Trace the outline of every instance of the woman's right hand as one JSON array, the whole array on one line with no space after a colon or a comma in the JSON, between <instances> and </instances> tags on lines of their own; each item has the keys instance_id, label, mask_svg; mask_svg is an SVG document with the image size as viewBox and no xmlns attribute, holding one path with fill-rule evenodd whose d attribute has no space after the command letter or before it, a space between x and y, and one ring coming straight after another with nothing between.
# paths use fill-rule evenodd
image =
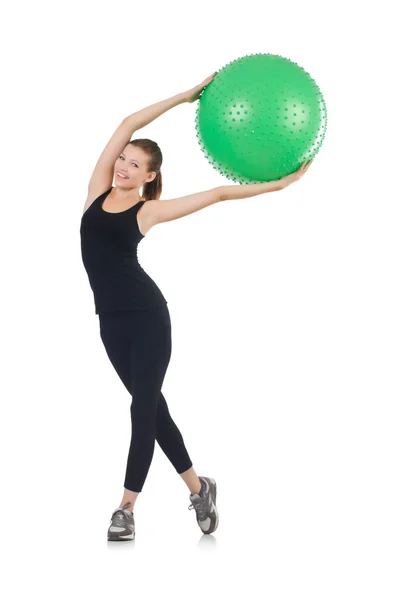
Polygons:
<instances>
[{"instance_id":1,"label":"woman's right hand","mask_svg":"<svg viewBox=\"0 0 397 600\"><path fill-rule=\"evenodd\" d=\"M302 163L301 167L297 171L278 180L276 180L280 183L281 189L283 189L288 186L297 181L305 174L312 164L314 159L310 161Z\"/></svg>"}]
</instances>

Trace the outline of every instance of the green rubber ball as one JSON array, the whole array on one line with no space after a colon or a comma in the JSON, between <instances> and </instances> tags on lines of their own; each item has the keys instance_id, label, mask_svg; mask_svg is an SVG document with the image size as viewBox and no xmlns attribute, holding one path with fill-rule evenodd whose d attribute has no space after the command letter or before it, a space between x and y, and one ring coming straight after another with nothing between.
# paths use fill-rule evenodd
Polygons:
<instances>
[{"instance_id":1,"label":"green rubber ball","mask_svg":"<svg viewBox=\"0 0 397 600\"><path fill-rule=\"evenodd\" d=\"M327 123L327 113L325 103L319 87L305 70L287 58L270 54L253 54L234 60L222 68L201 94L196 113L196 135L202 150L212 166L227 178L240 183L260 183L279 179L298 170L302 163L313 159L319 150L325 135Z\"/></svg>"}]
</instances>

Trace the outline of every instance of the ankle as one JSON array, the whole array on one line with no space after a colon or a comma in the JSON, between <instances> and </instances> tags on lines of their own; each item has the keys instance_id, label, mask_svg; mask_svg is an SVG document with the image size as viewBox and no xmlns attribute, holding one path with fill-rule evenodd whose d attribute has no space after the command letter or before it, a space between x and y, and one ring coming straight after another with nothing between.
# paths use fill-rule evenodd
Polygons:
<instances>
[{"instance_id":1,"label":"ankle","mask_svg":"<svg viewBox=\"0 0 397 600\"><path fill-rule=\"evenodd\" d=\"M198 481L198 485L193 489L195 490L190 492L193 494L202 495L203 493L206 489L206 484L205 480L201 480L199 477Z\"/></svg>"},{"instance_id":2,"label":"ankle","mask_svg":"<svg viewBox=\"0 0 397 600\"><path fill-rule=\"evenodd\" d=\"M133 513L134 509L134 503L130 502L132 501L121 501L119 508L121 509L125 509L132 513Z\"/></svg>"}]
</instances>

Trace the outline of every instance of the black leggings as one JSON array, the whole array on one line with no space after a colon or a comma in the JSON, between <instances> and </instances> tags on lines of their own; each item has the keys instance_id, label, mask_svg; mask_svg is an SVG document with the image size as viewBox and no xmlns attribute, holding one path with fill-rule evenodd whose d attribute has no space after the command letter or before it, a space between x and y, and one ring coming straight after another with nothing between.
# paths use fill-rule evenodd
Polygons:
<instances>
[{"instance_id":1,"label":"black leggings","mask_svg":"<svg viewBox=\"0 0 397 600\"><path fill-rule=\"evenodd\" d=\"M132 431L124 485L126 489L136 492L141 492L153 457L155 439L173 465L179 475L193 466L185 446L181 433L170 415L167 404L161 389L171 355L171 324L168 306L164 304L142 311L127 310L99 314L100 334L109 358L123 383L132 397L130 410Z\"/></svg>"}]
</instances>

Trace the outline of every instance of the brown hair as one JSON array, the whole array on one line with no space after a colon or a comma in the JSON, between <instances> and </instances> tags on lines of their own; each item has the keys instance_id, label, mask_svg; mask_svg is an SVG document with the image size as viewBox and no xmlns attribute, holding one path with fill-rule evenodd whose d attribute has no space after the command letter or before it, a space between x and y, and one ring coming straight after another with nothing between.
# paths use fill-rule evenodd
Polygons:
<instances>
[{"instance_id":1,"label":"brown hair","mask_svg":"<svg viewBox=\"0 0 397 600\"><path fill-rule=\"evenodd\" d=\"M146 138L140 138L129 141L129 144L134 145L140 148L149 156L149 160L147 168L148 171L155 171L157 174L153 181L144 183L143 188L142 196L144 200L156 200L160 198L162 191L162 174L160 169L163 161L162 153L156 142Z\"/></svg>"}]
</instances>

